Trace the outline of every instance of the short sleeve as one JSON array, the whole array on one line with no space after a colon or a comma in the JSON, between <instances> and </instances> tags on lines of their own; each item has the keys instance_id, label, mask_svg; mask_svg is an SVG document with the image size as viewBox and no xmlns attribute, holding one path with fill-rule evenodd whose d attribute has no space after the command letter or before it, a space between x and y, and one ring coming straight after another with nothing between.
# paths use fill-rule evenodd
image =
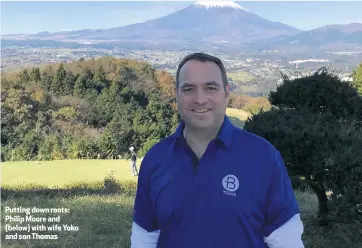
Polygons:
<instances>
[{"instance_id":1,"label":"short sleeve","mask_svg":"<svg viewBox=\"0 0 362 248\"><path fill-rule=\"evenodd\" d=\"M149 232L154 231L158 229L158 224L157 217L150 197L149 184L150 186L149 180L149 176L150 172L149 168L152 164L149 164L149 160L146 155L144 159L141 163L136 193L134 205L134 212L133 221L142 228Z\"/></svg>"},{"instance_id":2,"label":"short sleeve","mask_svg":"<svg viewBox=\"0 0 362 248\"><path fill-rule=\"evenodd\" d=\"M273 167L269 186L266 204L266 208L264 228L264 237L268 237L272 232L280 227L293 217L295 215L301 213L292 187L291 181L289 176L284 162L281 156L279 151L275 150L272 163L272 167Z\"/></svg>"}]
</instances>

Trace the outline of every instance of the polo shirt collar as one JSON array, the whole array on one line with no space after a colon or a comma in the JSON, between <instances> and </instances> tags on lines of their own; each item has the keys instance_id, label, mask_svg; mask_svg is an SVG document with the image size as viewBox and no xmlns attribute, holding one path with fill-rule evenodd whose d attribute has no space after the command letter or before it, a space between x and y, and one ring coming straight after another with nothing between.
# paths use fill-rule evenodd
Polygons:
<instances>
[{"instance_id":1,"label":"polo shirt collar","mask_svg":"<svg viewBox=\"0 0 362 248\"><path fill-rule=\"evenodd\" d=\"M217 139L223 142L223 143L229 150L231 147L231 146L236 128L230 121L228 117L225 114L223 123L216 138ZM182 120L181 120L173 135L176 138L183 138L183 132L185 125L184 121Z\"/></svg>"}]
</instances>

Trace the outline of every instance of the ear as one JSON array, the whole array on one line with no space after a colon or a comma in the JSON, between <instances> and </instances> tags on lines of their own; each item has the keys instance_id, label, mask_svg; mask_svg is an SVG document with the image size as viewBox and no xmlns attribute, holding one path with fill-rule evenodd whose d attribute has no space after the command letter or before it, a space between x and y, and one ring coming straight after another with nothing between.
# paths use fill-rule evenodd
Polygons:
<instances>
[{"instance_id":1,"label":"ear","mask_svg":"<svg viewBox=\"0 0 362 248\"><path fill-rule=\"evenodd\" d=\"M230 97L230 86L228 83L225 88L225 97L228 98Z\"/></svg>"}]
</instances>

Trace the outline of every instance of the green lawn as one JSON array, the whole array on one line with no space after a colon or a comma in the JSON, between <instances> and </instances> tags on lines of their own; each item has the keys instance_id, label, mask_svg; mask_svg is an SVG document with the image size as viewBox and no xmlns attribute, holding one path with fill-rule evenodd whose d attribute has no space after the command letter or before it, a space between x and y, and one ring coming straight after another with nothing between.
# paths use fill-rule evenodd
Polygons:
<instances>
[{"instance_id":1,"label":"green lawn","mask_svg":"<svg viewBox=\"0 0 362 248\"><path fill-rule=\"evenodd\" d=\"M244 127L245 122L250 115L249 113L243 110L232 108L227 108L226 110L226 114L229 118L232 123L236 126L242 128Z\"/></svg>"},{"instance_id":2,"label":"green lawn","mask_svg":"<svg viewBox=\"0 0 362 248\"><path fill-rule=\"evenodd\" d=\"M131 172L130 160L64 160L62 161L44 161L34 162L36 161L28 162L6 162L2 163L2 185L28 184L33 183L50 187L57 186L61 187L68 184L79 181L102 181L107 174L112 170L115 178L121 180L136 180L137 177L132 177ZM140 162L138 159L137 166L139 167Z\"/></svg>"}]
</instances>

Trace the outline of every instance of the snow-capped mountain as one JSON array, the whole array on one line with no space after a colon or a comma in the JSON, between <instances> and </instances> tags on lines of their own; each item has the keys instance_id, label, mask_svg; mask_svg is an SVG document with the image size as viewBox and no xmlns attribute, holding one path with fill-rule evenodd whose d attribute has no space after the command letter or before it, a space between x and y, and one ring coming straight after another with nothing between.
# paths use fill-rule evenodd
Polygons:
<instances>
[{"instance_id":1,"label":"snow-capped mountain","mask_svg":"<svg viewBox=\"0 0 362 248\"><path fill-rule=\"evenodd\" d=\"M240 9L246 11L248 10L244 8L238 4L234 2L230 1L201 1L194 3L195 8L196 7L205 8L216 8L214 7L229 8Z\"/></svg>"},{"instance_id":2,"label":"snow-capped mountain","mask_svg":"<svg viewBox=\"0 0 362 248\"><path fill-rule=\"evenodd\" d=\"M64 37L62 39L91 40L115 40L120 41L149 42L157 43L162 42L180 43L185 42L224 42L224 41L241 43L273 37L281 35L293 35L299 33L300 30L282 23L270 21L259 16L247 10L235 2L229 1L213 2L196 2L181 10L163 17L141 23L115 28L99 30L82 30L70 32L53 33L48 36Z\"/></svg>"},{"instance_id":3,"label":"snow-capped mountain","mask_svg":"<svg viewBox=\"0 0 362 248\"><path fill-rule=\"evenodd\" d=\"M82 38L95 39L119 39L134 40L169 41L173 40L177 41L181 40L194 41L227 41L245 42L259 39L263 39L280 35L292 35L301 31L284 24L270 21L246 10L242 7L234 2L197 2L184 9L163 17L137 24L101 31Z\"/></svg>"},{"instance_id":4,"label":"snow-capped mountain","mask_svg":"<svg viewBox=\"0 0 362 248\"><path fill-rule=\"evenodd\" d=\"M360 23L354 23L347 25L330 25L308 31L303 31L282 23L268 20L243 7L235 2L230 1L210 2L201 1L193 3L181 10L159 18L140 23L109 29L90 29L56 33L42 32L34 35L8 36L2 36L2 41L6 43L27 44L50 44L57 46L56 44L66 44L59 41L72 41L83 44L98 43L113 45L122 42L122 47L159 48L182 49L186 47L209 48L219 47L262 49L271 49L291 47L295 48L299 46L314 48L337 44L342 47L346 44L362 44L362 32Z\"/></svg>"}]
</instances>

